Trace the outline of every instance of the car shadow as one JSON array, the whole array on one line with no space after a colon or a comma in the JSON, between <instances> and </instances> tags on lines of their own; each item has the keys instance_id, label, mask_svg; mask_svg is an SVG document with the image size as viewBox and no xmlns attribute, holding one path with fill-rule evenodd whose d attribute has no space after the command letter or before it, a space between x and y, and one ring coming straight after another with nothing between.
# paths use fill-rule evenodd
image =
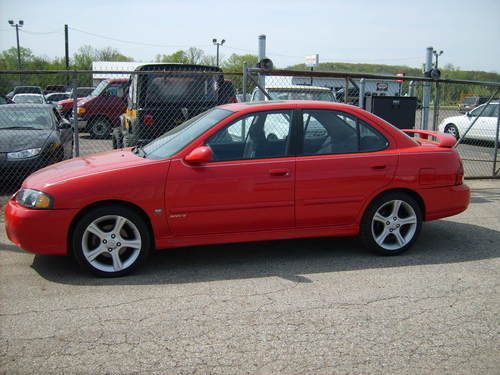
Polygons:
<instances>
[{"instance_id":1,"label":"car shadow","mask_svg":"<svg viewBox=\"0 0 500 375\"><path fill-rule=\"evenodd\" d=\"M500 255L500 232L480 226L443 220L425 224L417 244L409 251L399 256L377 256L365 249L357 238L322 238L201 246L160 251L154 254L133 274L125 277L108 279L95 277L83 271L68 257L35 255L32 268L44 278L53 282L76 285L134 285L175 284L268 277L279 277L296 282L313 282L305 275L318 273L337 272L367 269L454 263L496 258Z\"/></svg>"}]
</instances>

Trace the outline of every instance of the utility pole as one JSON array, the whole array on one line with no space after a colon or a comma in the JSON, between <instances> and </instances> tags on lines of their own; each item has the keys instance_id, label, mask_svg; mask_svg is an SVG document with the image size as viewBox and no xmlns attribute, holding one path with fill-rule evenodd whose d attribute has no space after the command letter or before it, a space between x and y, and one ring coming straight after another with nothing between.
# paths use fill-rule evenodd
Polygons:
<instances>
[{"instance_id":1,"label":"utility pole","mask_svg":"<svg viewBox=\"0 0 500 375\"><path fill-rule=\"evenodd\" d=\"M65 64L66 70L69 70L69 50L68 31L68 25L66 24L64 25L65 45ZM70 83L70 79L68 74L66 77L66 84L68 87Z\"/></svg>"},{"instance_id":2,"label":"utility pole","mask_svg":"<svg viewBox=\"0 0 500 375\"><path fill-rule=\"evenodd\" d=\"M217 49L216 56L216 64L218 68L219 66L219 47L223 45L225 43L225 39L222 39L219 43L215 37L212 41L215 46L216 44L216 51Z\"/></svg>"},{"instance_id":3,"label":"utility pole","mask_svg":"<svg viewBox=\"0 0 500 375\"><path fill-rule=\"evenodd\" d=\"M21 61L20 49L19 34L19 28L24 26L24 21L20 20L16 23L15 24L13 20L9 20L8 22L10 26L15 27L16 31L17 49L18 64L18 68L19 72L22 68ZM19 84L21 84L21 74L19 74Z\"/></svg>"}]
</instances>

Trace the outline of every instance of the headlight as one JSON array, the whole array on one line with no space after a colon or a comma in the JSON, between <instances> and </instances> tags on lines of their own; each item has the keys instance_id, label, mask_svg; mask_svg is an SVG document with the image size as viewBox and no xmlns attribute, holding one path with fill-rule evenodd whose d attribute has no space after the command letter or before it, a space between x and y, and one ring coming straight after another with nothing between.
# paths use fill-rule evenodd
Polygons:
<instances>
[{"instance_id":1,"label":"headlight","mask_svg":"<svg viewBox=\"0 0 500 375\"><path fill-rule=\"evenodd\" d=\"M7 153L7 159L24 159L32 157L37 155L41 152L41 148L32 148L34 149L29 149L13 152L11 152Z\"/></svg>"},{"instance_id":2,"label":"headlight","mask_svg":"<svg viewBox=\"0 0 500 375\"><path fill-rule=\"evenodd\" d=\"M25 207L35 209L49 209L53 207L53 199L47 194L40 191L35 190L31 189L21 189L16 195L16 202Z\"/></svg>"},{"instance_id":3,"label":"headlight","mask_svg":"<svg viewBox=\"0 0 500 375\"><path fill-rule=\"evenodd\" d=\"M82 107L77 107L77 113L78 115L82 115L86 113L86 108Z\"/></svg>"}]
</instances>

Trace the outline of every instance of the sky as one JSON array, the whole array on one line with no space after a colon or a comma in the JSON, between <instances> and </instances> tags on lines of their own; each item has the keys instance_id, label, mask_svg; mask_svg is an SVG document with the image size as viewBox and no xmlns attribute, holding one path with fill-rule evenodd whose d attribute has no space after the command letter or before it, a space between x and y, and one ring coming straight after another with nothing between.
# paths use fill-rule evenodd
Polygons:
<instances>
[{"instance_id":1,"label":"sky","mask_svg":"<svg viewBox=\"0 0 500 375\"><path fill-rule=\"evenodd\" d=\"M213 38L227 40L220 50L222 58L233 54L258 53L258 35L265 34L267 39L267 56L279 67L302 63L306 55L319 54L320 61L393 64L421 67L425 57L425 49L430 46L444 51L440 59L440 66L450 63L464 70L479 70L500 72L500 0L461 1L437 0L394 1L390 0L365 1L361 0L292 0L242 1L213 0L209 1L193 0L176 1L170 0L53 0L0 0L0 51L16 45L15 30L7 24L9 19L23 20L25 24L20 33L20 45L31 49L35 54L49 57L64 56L64 23L69 25L70 55L85 43L98 48L110 46L138 61L152 61L157 54L166 54L193 46L203 49L208 54L215 55L215 47L212 43Z\"/></svg>"}]
</instances>

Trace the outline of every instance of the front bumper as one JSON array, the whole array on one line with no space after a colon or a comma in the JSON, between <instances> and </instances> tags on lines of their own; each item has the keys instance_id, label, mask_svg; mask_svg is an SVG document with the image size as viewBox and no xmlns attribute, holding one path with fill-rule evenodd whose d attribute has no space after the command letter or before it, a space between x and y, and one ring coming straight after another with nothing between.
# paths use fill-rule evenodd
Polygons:
<instances>
[{"instance_id":1,"label":"front bumper","mask_svg":"<svg viewBox=\"0 0 500 375\"><path fill-rule=\"evenodd\" d=\"M70 225L77 212L77 209L67 209L39 210L29 209L20 205L12 198L7 202L5 210L5 228L8 238L17 246L28 252L39 254L62 255L68 255L68 250L67 237Z\"/></svg>"}]
</instances>

